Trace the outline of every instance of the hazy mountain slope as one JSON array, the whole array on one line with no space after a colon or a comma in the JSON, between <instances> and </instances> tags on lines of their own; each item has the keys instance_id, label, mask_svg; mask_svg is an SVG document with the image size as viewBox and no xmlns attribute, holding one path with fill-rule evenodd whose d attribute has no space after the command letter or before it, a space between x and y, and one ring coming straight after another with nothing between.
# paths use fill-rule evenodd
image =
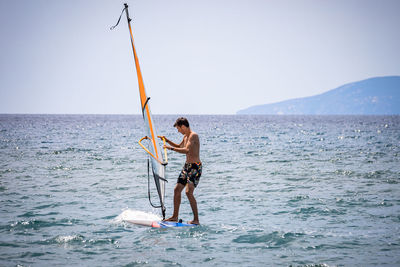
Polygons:
<instances>
[{"instance_id":1,"label":"hazy mountain slope","mask_svg":"<svg viewBox=\"0 0 400 267\"><path fill-rule=\"evenodd\" d=\"M276 103L254 106L238 111L237 114L363 114L367 115L380 114L400 114L400 76L390 76L386 77L378 77L348 84L342 86L319 95L303 98L293 99Z\"/></svg>"}]
</instances>

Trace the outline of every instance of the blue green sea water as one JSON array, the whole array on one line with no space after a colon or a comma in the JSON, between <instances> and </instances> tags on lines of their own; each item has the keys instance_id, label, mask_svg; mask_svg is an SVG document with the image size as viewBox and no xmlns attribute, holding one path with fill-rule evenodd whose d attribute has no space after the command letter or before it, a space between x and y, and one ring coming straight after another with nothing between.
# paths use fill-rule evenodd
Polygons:
<instances>
[{"instance_id":1,"label":"blue green sea water","mask_svg":"<svg viewBox=\"0 0 400 267\"><path fill-rule=\"evenodd\" d=\"M199 207L201 226L190 228L156 229L128 224L123 219L139 212L159 217L159 210L150 207L147 196L147 156L136 142L144 135L143 119L138 115L0 115L0 266L306 266L400 266L400 116L240 116L188 115L192 128L200 135L203 172L200 183L195 192ZM167 168L167 215L172 214L172 195L177 176L184 162L184 155L169 153L170 162ZM160 134L178 142L182 136L172 127L177 115L159 115L154 118ZM184 220L192 219L190 206L183 193L180 217Z\"/></svg>"}]
</instances>

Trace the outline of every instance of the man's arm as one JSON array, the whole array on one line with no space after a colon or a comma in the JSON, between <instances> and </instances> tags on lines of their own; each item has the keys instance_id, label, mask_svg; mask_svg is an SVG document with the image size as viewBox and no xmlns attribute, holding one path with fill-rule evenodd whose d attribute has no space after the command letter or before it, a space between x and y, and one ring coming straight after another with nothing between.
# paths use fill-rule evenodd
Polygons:
<instances>
[{"instance_id":1,"label":"man's arm","mask_svg":"<svg viewBox=\"0 0 400 267\"><path fill-rule=\"evenodd\" d=\"M167 147L167 149L170 149L179 153L184 154L188 154L191 150L193 146L197 139L198 142L198 135L196 134L192 134L187 142L185 147L175 147L171 148ZM182 146L182 143L181 144Z\"/></svg>"},{"instance_id":2,"label":"man's arm","mask_svg":"<svg viewBox=\"0 0 400 267\"><path fill-rule=\"evenodd\" d=\"M166 142L172 146L172 147L177 148L181 147L183 144L183 139L182 141L179 145L173 142L164 136L161 136L165 138Z\"/></svg>"}]
</instances>

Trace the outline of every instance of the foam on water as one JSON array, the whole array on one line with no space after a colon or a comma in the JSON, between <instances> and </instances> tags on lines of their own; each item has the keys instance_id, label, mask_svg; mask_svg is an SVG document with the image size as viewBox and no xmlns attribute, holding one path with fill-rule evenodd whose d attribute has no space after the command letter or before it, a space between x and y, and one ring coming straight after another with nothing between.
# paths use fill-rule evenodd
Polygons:
<instances>
[{"instance_id":1,"label":"foam on water","mask_svg":"<svg viewBox=\"0 0 400 267\"><path fill-rule=\"evenodd\" d=\"M69 235L65 236L58 236L54 239L55 241L56 242L62 244L71 242L76 241L82 241L83 239L83 237L79 235Z\"/></svg>"},{"instance_id":2,"label":"foam on water","mask_svg":"<svg viewBox=\"0 0 400 267\"><path fill-rule=\"evenodd\" d=\"M125 210L110 222L115 223L122 223L129 220L152 221L159 221L163 218L155 214L149 212L139 211L140 210L125 209Z\"/></svg>"}]
</instances>

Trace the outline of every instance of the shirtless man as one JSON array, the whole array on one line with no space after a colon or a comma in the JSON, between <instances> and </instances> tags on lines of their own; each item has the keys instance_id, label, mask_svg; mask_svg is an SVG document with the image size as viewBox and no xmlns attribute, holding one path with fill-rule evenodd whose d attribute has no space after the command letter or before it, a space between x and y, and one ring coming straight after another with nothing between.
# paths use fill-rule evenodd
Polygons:
<instances>
[{"instance_id":1,"label":"shirtless man","mask_svg":"<svg viewBox=\"0 0 400 267\"><path fill-rule=\"evenodd\" d=\"M168 221L178 221L179 211L181 200L181 192L186 186L186 193L192 209L194 217L189 223L194 224L199 224L198 212L196 199L194 197L193 192L199 182L202 171L202 165L199 154L200 150L200 144L198 135L190 129L188 120L182 117L177 119L174 125L180 133L184 136L182 141L179 145L173 142L164 137L166 141L170 146L166 145L164 147L168 149L179 153L186 154L186 162L178 178L177 183L174 189L174 209L172 217L165 220Z\"/></svg>"}]
</instances>

